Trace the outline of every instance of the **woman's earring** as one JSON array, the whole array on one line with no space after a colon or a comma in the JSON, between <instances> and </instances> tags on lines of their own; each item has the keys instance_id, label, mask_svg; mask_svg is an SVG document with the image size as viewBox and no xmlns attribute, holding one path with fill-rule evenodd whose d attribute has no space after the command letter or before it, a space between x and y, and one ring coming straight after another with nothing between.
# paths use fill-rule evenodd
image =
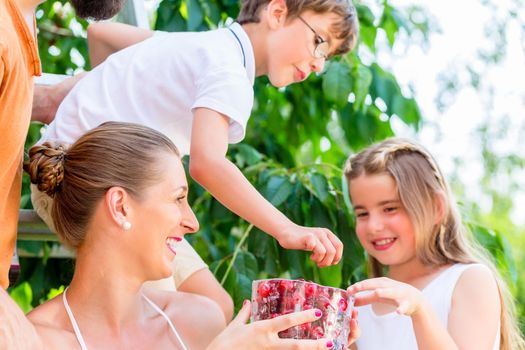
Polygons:
<instances>
[{"instance_id":1,"label":"woman's earring","mask_svg":"<svg viewBox=\"0 0 525 350\"><path fill-rule=\"evenodd\" d=\"M122 226L123 230L128 231L131 229L132 225L130 222L125 220L125 221L122 222Z\"/></svg>"}]
</instances>

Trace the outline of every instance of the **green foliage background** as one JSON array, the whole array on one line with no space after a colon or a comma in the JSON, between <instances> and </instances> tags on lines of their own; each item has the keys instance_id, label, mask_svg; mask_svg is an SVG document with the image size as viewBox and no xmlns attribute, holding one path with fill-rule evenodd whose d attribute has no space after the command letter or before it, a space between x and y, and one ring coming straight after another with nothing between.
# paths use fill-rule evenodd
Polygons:
<instances>
[{"instance_id":1,"label":"green foliage background","mask_svg":"<svg viewBox=\"0 0 525 350\"><path fill-rule=\"evenodd\" d=\"M191 194L190 200L201 224L201 232L188 238L232 296L237 307L250 296L252 279L279 276L312 280L328 285L345 287L351 283L366 277L365 255L354 234L354 219L344 194L341 167L347 156L374 142L395 135L390 124L396 118L417 131L424 120L413 97L403 93L394 75L377 63L377 53L388 48L378 47L376 39L379 32L385 35L391 48L401 31L409 35L419 33L426 37L428 28L425 22L414 21L413 11L404 11L393 7L387 0L380 3L361 1L356 3L361 26L360 49L330 61L323 73L309 78L306 82L279 89L271 87L266 78L259 78L254 86L256 99L245 142L230 147L229 156L263 195L295 222L302 225L327 227L337 234L345 244L343 262L336 266L320 269L312 264L304 252L282 250L274 239L232 214L198 185L190 180ZM70 74L76 71L89 70L85 37L86 22L76 18L67 2L48 0L38 9L39 46L44 72ZM73 267L72 260L48 258L48 253L55 243L19 242L20 247L33 253L44 252L44 258L22 258L22 278L11 291L12 295L24 309L28 310L60 292L60 287L69 283ZM154 29L171 31L204 30L214 28L237 16L238 0L163 0L155 16ZM498 267L518 296L518 286L524 286L524 277L514 266L509 244L502 234L470 221L472 231L494 257ZM28 147L38 139L41 125L33 124L27 142ZM25 177L22 207L30 208L28 181Z\"/></svg>"}]
</instances>

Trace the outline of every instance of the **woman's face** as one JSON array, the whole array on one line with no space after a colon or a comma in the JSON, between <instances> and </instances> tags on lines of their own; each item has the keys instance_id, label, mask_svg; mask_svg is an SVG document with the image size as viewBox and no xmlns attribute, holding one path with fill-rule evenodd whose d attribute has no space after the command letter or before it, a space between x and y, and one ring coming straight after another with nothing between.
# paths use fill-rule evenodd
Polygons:
<instances>
[{"instance_id":1,"label":"woman's face","mask_svg":"<svg viewBox=\"0 0 525 350\"><path fill-rule=\"evenodd\" d=\"M149 270L159 273L158 279L172 275L171 264L177 252L178 243L182 240L185 234L198 231L199 224L187 200L188 186L184 170L181 161L176 155L167 153L159 156L159 161L152 167L161 171L161 179L154 185L146 189L139 201L131 200L131 205L133 213L131 217L133 227L130 233L135 232L136 240L133 244L136 256L142 257L142 265Z\"/></svg>"},{"instance_id":2,"label":"woman's face","mask_svg":"<svg viewBox=\"0 0 525 350\"><path fill-rule=\"evenodd\" d=\"M362 175L350 181L350 195L356 217L356 233L362 245L369 254L378 260L381 264L389 266L400 266L410 262L416 257L415 240L415 231L409 216L399 197L394 179L388 174L379 174L375 175Z\"/></svg>"}]
</instances>

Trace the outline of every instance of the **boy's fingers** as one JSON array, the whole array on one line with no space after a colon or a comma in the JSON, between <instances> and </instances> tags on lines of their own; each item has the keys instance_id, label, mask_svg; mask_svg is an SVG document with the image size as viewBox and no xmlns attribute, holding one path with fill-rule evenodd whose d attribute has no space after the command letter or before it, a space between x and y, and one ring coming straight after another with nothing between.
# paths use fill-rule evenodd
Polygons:
<instances>
[{"instance_id":1,"label":"boy's fingers","mask_svg":"<svg viewBox=\"0 0 525 350\"><path fill-rule=\"evenodd\" d=\"M312 309L298 312L294 312L289 314L279 316L272 319L260 322L267 322L271 325L271 329L276 332L279 332L298 325L305 323L314 321L320 318L322 314L319 309Z\"/></svg>"},{"instance_id":2,"label":"boy's fingers","mask_svg":"<svg viewBox=\"0 0 525 350\"><path fill-rule=\"evenodd\" d=\"M329 239L327 234L325 234L321 233L319 238L321 243L325 249L325 254L324 256L318 264L321 267L329 266L333 264L335 259L336 251L336 249L331 240Z\"/></svg>"},{"instance_id":3,"label":"boy's fingers","mask_svg":"<svg viewBox=\"0 0 525 350\"><path fill-rule=\"evenodd\" d=\"M312 248L312 253L310 257L312 261L313 261L317 264L319 264L325 256L326 254L326 249L325 247L320 240L319 237L315 237L317 242L313 249Z\"/></svg>"},{"instance_id":4,"label":"boy's fingers","mask_svg":"<svg viewBox=\"0 0 525 350\"><path fill-rule=\"evenodd\" d=\"M239 311L237 315L230 323L230 325L235 325L235 324L239 325L246 324L248 321L250 317L251 311L251 302L247 300L245 300L242 307Z\"/></svg>"},{"instance_id":5,"label":"boy's fingers","mask_svg":"<svg viewBox=\"0 0 525 350\"><path fill-rule=\"evenodd\" d=\"M341 260L343 252L343 244L339 238L334 234L331 232L329 232L328 237L332 243L336 250L334 261L333 260L332 264L337 264Z\"/></svg>"}]
</instances>

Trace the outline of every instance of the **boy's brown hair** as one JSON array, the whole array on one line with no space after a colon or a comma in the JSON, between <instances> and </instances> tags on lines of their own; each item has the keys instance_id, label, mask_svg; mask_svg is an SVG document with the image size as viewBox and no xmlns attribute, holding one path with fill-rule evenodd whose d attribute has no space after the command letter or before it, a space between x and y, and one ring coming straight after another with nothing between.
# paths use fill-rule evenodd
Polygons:
<instances>
[{"instance_id":1,"label":"boy's brown hair","mask_svg":"<svg viewBox=\"0 0 525 350\"><path fill-rule=\"evenodd\" d=\"M346 53L353 49L356 45L359 31L359 24L355 8L350 0L285 0L287 8L287 18L292 19L309 10L319 14L332 13L338 16L339 20L333 23L330 30L335 34L335 38L343 40L342 44L335 50L334 55L338 55ZM256 23L260 22L259 14L261 9L265 7L271 0L241 0L241 8L236 21L241 24Z\"/></svg>"}]
</instances>

